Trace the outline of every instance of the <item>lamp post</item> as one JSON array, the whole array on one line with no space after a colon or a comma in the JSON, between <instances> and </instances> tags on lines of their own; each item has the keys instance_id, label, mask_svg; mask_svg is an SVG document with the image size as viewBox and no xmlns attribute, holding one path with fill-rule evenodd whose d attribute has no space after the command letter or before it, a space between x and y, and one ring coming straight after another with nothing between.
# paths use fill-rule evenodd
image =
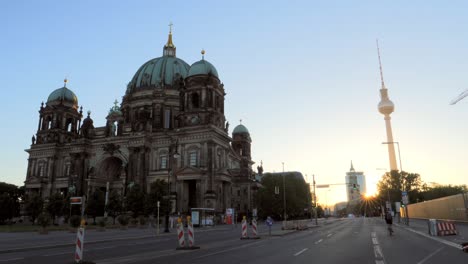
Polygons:
<instances>
[{"instance_id":1,"label":"lamp post","mask_svg":"<svg viewBox=\"0 0 468 264\"><path fill-rule=\"evenodd\" d=\"M284 162L282 162L282 166L283 172L282 174L283 178L283 201L284 209L283 218L285 222L286 220L286 194L285 183L284 166Z\"/></svg>"},{"instance_id":2,"label":"lamp post","mask_svg":"<svg viewBox=\"0 0 468 264\"><path fill-rule=\"evenodd\" d=\"M396 144L398 149L398 153L400 166L400 175L403 171L402 167L400 151L399 142L395 142L393 141L391 142L382 142L382 144ZM407 206L405 204L405 211L406 225L409 225L409 219ZM406 189L404 185L403 186L403 191L406 191Z\"/></svg>"},{"instance_id":3,"label":"lamp post","mask_svg":"<svg viewBox=\"0 0 468 264\"><path fill-rule=\"evenodd\" d=\"M166 207L165 223L165 227L164 232L167 233L169 232L169 220L170 208L172 207L171 200L171 188L170 177L174 175L172 174L175 173L175 169L173 169L175 162L174 164L174 159L175 159L179 158L178 147L178 138L175 143L171 145L169 155L169 163L170 165L168 173L168 179L167 183L168 187L167 194L167 199L168 203Z\"/></svg>"}]
</instances>

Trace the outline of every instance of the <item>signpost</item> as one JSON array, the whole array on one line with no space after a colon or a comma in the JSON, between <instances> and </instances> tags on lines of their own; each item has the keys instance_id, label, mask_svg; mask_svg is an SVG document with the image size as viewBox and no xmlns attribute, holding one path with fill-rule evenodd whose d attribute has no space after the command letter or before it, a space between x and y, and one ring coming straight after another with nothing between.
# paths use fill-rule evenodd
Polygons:
<instances>
[{"instance_id":1,"label":"signpost","mask_svg":"<svg viewBox=\"0 0 468 264\"><path fill-rule=\"evenodd\" d=\"M409 225L408 206L407 208L407 206L409 203L409 199L407 191L402 191L402 203L406 206L404 207L405 213L406 223L404 224Z\"/></svg>"},{"instance_id":2,"label":"signpost","mask_svg":"<svg viewBox=\"0 0 468 264\"><path fill-rule=\"evenodd\" d=\"M157 232L158 236L160 232L159 219L159 215L160 205L160 201L157 201Z\"/></svg>"},{"instance_id":3,"label":"signpost","mask_svg":"<svg viewBox=\"0 0 468 264\"><path fill-rule=\"evenodd\" d=\"M267 226L268 224L269 230L269 236L271 236L271 226L273 225L273 221L271 217L269 216L268 215L266 222Z\"/></svg>"}]
</instances>

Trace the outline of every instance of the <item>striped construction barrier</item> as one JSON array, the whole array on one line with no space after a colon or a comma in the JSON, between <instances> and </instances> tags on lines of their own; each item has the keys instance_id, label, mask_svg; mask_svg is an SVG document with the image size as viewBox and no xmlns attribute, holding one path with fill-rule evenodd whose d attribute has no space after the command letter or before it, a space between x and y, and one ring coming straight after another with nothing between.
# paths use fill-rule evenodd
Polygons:
<instances>
[{"instance_id":1,"label":"striped construction barrier","mask_svg":"<svg viewBox=\"0 0 468 264\"><path fill-rule=\"evenodd\" d=\"M257 227L257 223L256 219L253 219L252 222L252 237L250 238L255 239L259 239L260 237L258 235Z\"/></svg>"},{"instance_id":2,"label":"striped construction barrier","mask_svg":"<svg viewBox=\"0 0 468 264\"><path fill-rule=\"evenodd\" d=\"M463 243L461 244L462 248L463 251L468 253L468 242Z\"/></svg>"},{"instance_id":3,"label":"striped construction barrier","mask_svg":"<svg viewBox=\"0 0 468 264\"><path fill-rule=\"evenodd\" d=\"M457 231L454 223L449 221L438 221L437 224L437 235L440 236L453 235L457 235L458 233Z\"/></svg>"},{"instance_id":4,"label":"striped construction barrier","mask_svg":"<svg viewBox=\"0 0 468 264\"><path fill-rule=\"evenodd\" d=\"M194 245L194 232L193 225L191 219L191 217L189 216L187 216L188 235L189 241L189 247L193 247Z\"/></svg>"},{"instance_id":5,"label":"striped construction barrier","mask_svg":"<svg viewBox=\"0 0 468 264\"><path fill-rule=\"evenodd\" d=\"M180 216L177 220L177 229L178 245L179 245L177 249L180 249L185 247L185 237L183 224L181 219Z\"/></svg>"},{"instance_id":6,"label":"striped construction barrier","mask_svg":"<svg viewBox=\"0 0 468 264\"><path fill-rule=\"evenodd\" d=\"M242 224L241 227L242 225L241 235L241 239L248 239L247 228L247 223L246 216L243 216Z\"/></svg>"},{"instance_id":7,"label":"striped construction barrier","mask_svg":"<svg viewBox=\"0 0 468 264\"><path fill-rule=\"evenodd\" d=\"M84 246L84 234L85 232L83 220L82 221L82 225L78 228L77 232L76 247L75 254L74 258L76 263L78 263L82 262L83 258Z\"/></svg>"}]
</instances>

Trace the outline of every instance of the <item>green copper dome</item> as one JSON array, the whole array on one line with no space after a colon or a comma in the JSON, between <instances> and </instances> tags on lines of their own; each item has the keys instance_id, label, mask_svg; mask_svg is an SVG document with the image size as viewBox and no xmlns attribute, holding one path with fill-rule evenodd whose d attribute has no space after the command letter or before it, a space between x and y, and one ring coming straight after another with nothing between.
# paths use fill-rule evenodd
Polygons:
<instances>
[{"instance_id":1,"label":"green copper dome","mask_svg":"<svg viewBox=\"0 0 468 264\"><path fill-rule=\"evenodd\" d=\"M49 96L47 102L48 105L55 105L62 104L71 106L75 108L78 108L78 101L77 97L74 93L74 92L69 89L65 87L63 87L53 91Z\"/></svg>"},{"instance_id":2,"label":"green copper dome","mask_svg":"<svg viewBox=\"0 0 468 264\"><path fill-rule=\"evenodd\" d=\"M236 126L233 131L232 134L239 134L244 133L249 134L249 131L248 130L244 125L240 124Z\"/></svg>"},{"instance_id":3,"label":"green copper dome","mask_svg":"<svg viewBox=\"0 0 468 264\"><path fill-rule=\"evenodd\" d=\"M188 71L188 76L203 75L211 74L219 78L218 73L216 69L212 64L207 61L203 59L199 61L194 63L190 68L189 73Z\"/></svg>"},{"instance_id":4,"label":"green copper dome","mask_svg":"<svg viewBox=\"0 0 468 264\"><path fill-rule=\"evenodd\" d=\"M176 48L172 41L172 32L170 31L168 36L168 40L166 44L163 48L163 56L150 60L141 66L136 73L127 87L127 93L133 92L139 89L158 88L162 88L166 86L170 86L177 85L179 80L186 78L190 67L186 62L176 57Z\"/></svg>"},{"instance_id":5,"label":"green copper dome","mask_svg":"<svg viewBox=\"0 0 468 264\"><path fill-rule=\"evenodd\" d=\"M168 85L172 86L175 80L182 78L183 79L187 76L190 66L184 61L174 56L165 56L156 58L149 61L142 65L136 73L131 81L128 86L127 92L134 91L141 88L162 87Z\"/></svg>"}]
</instances>

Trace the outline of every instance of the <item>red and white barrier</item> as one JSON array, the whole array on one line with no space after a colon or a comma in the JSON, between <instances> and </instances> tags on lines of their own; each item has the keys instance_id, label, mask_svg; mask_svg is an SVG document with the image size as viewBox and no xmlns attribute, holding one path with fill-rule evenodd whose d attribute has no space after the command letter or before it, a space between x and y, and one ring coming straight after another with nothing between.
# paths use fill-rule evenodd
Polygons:
<instances>
[{"instance_id":1,"label":"red and white barrier","mask_svg":"<svg viewBox=\"0 0 468 264\"><path fill-rule=\"evenodd\" d=\"M85 230L83 227L79 227L77 233L76 247L75 254L75 262L78 263L82 261L83 260L84 242L84 236Z\"/></svg>"},{"instance_id":2,"label":"red and white barrier","mask_svg":"<svg viewBox=\"0 0 468 264\"><path fill-rule=\"evenodd\" d=\"M438 221L437 224L437 234L438 236L453 235L457 235L457 231L454 223L447 221Z\"/></svg>"},{"instance_id":3,"label":"red and white barrier","mask_svg":"<svg viewBox=\"0 0 468 264\"><path fill-rule=\"evenodd\" d=\"M252 232L253 238L257 238L258 237L257 234L258 236L257 229L257 222L254 218L252 221Z\"/></svg>"},{"instance_id":4,"label":"red and white barrier","mask_svg":"<svg viewBox=\"0 0 468 264\"><path fill-rule=\"evenodd\" d=\"M177 228L178 241L180 249L185 247L185 240L184 229L183 224L180 217L179 217L177 221L178 221Z\"/></svg>"},{"instance_id":5,"label":"red and white barrier","mask_svg":"<svg viewBox=\"0 0 468 264\"><path fill-rule=\"evenodd\" d=\"M246 216L243 216L242 224L241 239L248 239L247 228L247 223Z\"/></svg>"},{"instance_id":6,"label":"red and white barrier","mask_svg":"<svg viewBox=\"0 0 468 264\"><path fill-rule=\"evenodd\" d=\"M194 245L194 231L192 221L190 216L187 216L188 235L189 241L189 246L191 249Z\"/></svg>"}]
</instances>

